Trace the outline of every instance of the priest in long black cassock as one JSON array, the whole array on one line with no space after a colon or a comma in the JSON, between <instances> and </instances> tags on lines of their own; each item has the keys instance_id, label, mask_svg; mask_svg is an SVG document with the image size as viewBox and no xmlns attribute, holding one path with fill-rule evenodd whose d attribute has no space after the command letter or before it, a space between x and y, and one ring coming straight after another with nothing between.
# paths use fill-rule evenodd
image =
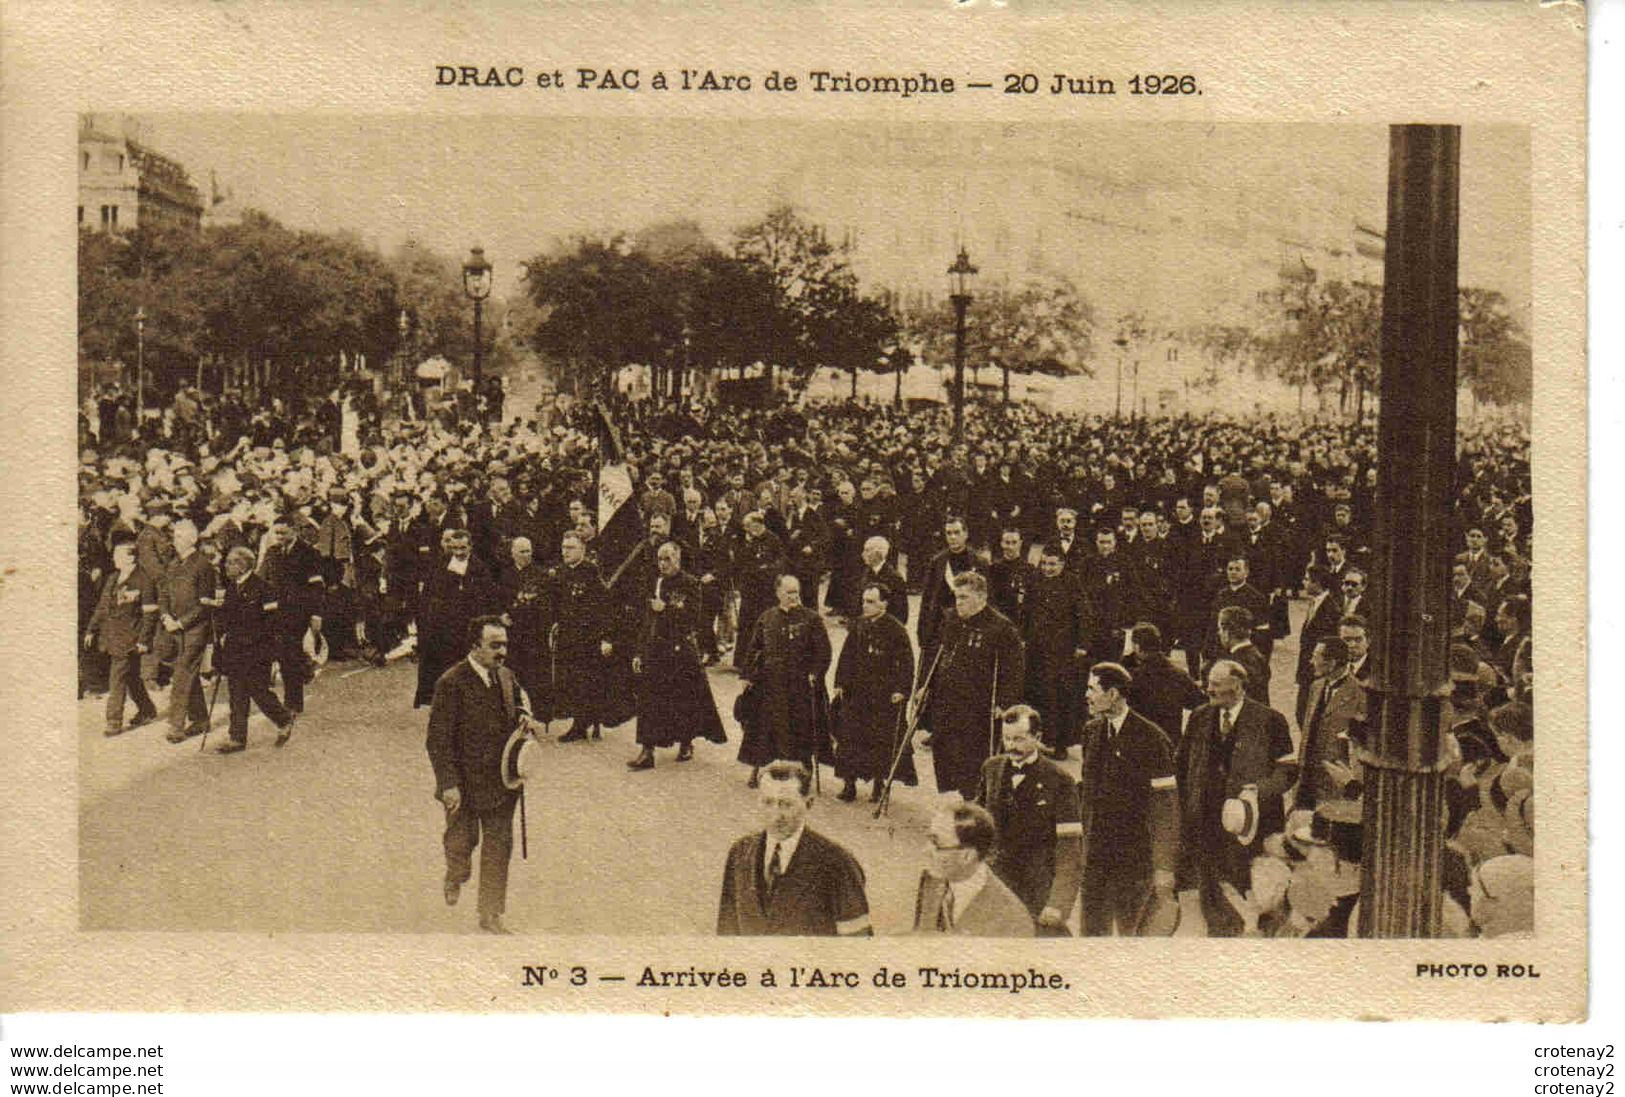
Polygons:
<instances>
[{"instance_id":1,"label":"priest in long black cassock","mask_svg":"<svg viewBox=\"0 0 1625 1097\"><path fill-rule=\"evenodd\" d=\"M739 594L738 627L742 638L748 637L751 629L761 614L773 605L776 580L788 569L787 556L781 540L767 528L765 516L761 511L750 511L743 519L744 535L738 543L734 561L734 577ZM734 657L735 667L743 668L742 653L736 650Z\"/></svg>"},{"instance_id":2,"label":"priest in long black cassock","mask_svg":"<svg viewBox=\"0 0 1625 1097\"><path fill-rule=\"evenodd\" d=\"M502 610L508 621L508 654L506 663L534 704L543 704L542 713L551 702L546 689L545 625L544 621L546 570L534 562L534 548L528 537L520 536L511 539L507 547L512 563L501 572L498 579Z\"/></svg>"},{"instance_id":3,"label":"priest in long black cassock","mask_svg":"<svg viewBox=\"0 0 1625 1097\"><path fill-rule=\"evenodd\" d=\"M1038 570L1026 560L1025 547L1021 531L1016 528L1006 528L1000 534L996 557L988 568L989 602L1025 633L1027 617L1030 611L1030 598L1038 576Z\"/></svg>"},{"instance_id":4,"label":"priest in long black cassock","mask_svg":"<svg viewBox=\"0 0 1625 1097\"><path fill-rule=\"evenodd\" d=\"M500 595L495 584L472 554L471 536L464 530L450 530L443 536L449 554L441 566L425 577L420 600L418 619L418 678L414 708L430 704L438 677L465 655L469 622L475 617L498 612L500 605Z\"/></svg>"},{"instance_id":5,"label":"priest in long black cassock","mask_svg":"<svg viewBox=\"0 0 1625 1097\"><path fill-rule=\"evenodd\" d=\"M1040 575L1032 592L1022 634L1026 645L1025 678L1025 700L1040 713L1049 740L1045 746L1054 754L1061 755L1078 742L1082 721L1082 688L1086 678L1093 630L1086 601L1074 580L1066 574L1058 547L1046 546L1040 559Z\"/></svg>"},{"instance_id":6,"label":"priest in long black cassock","mask_svg":"<svg viewBox=\"0 0 1625 1097\"><path fill-rule=\"evenodd\" d=\"M955 603L954 583L957 577L976 569L976 560L968 546L968 528L963 517L951 516L945 520L943 528L946 547L933 556L924 573L922 601L918 625L918 634L922 649L933 646L946 613Z\"/></svg>"},{"instance_id":7,"label":"priest in long black cassock","mask_svg":"<svg viewBox=\"0 0 1625 1097\"><path fill-rule=\"evenodd\" d=\"M641 753L627 765L634 770L654 769L654 748L679 745L678 762L693 759L692 741L700 737L719 744L727 740L703 667L698 638L702 612L700 582L682 570L680 545L669 540L656 551L657 572L645 608L637 654L632 659L637 685L637 739Z\"/></svg>"},{"instance_id":8,"label":"priest in long black cassock","mask_svg":"<svg viewBox=\"0 0 1625 1097\"><path fill-rule=\"evenodd\" d=\"M792 575L781 575L774 589L778 604L759 615L746 644L740 670L754 694L754 719L746 728L739 761L758 768L776 760L810 762L816 757L829 762L834 754L829 744L828 711L825 678L833 654L821 616L801 604L799 581Z\"/></svg>"},{"instance_id":9,"label":"priest in long black cassock","mask_svg":"<svg viewBox=\"0 0 1625 1097\"><path fill-rule=\"evenodd\" d=\"M634 691L610 687L617 670L624 679L630 656L616 650L613 603L597 565L586 559L586 548L580 536L572 531L561 535L561 562L548 575L546 608L549 648L544 650L543 680L551 678L553 689L548 715L571 715L572 726L558 741L569 742L600 736L602 724L617 725L632 714L628 700Z\"/></svg>"},{"instance_id":10,"label":"priest in long black cassock","mask_svg":"<svg viewBox=\"0 0 1625 1097\"><path fill-rule=\"evenodd\" d=\"M895 753L905 732L904 707L913 684L914 654L906 629L888 612L881 587L869 583L862 592L861 614L854 622L841 651L836 670L836 774L846 782L838 798L846 802L855 799L857 780L872 781L872 800L879 801ZM895 778L910 787L918 782L909 744L902 742L903 752Z\"/></svg>"},{"instance_id":11,"label":"priest in long black cassock","mask_svg":"<svg viewBox=\"0 0 1625 1097\"><path fill-rule=\"evenodd\" d=\"M997 747L993 719L1007 707L1021 700L1024 666L1023 644L1013 623L988 604L986 579L975 571L958 575L954 582L955 605L945 613L934 645L922 651L923 666L936 665L931 681L925 721L932 734L931 742L938 792L959 791L968 800L975 796L981 765Z\"/></svg>"}]
</instances>

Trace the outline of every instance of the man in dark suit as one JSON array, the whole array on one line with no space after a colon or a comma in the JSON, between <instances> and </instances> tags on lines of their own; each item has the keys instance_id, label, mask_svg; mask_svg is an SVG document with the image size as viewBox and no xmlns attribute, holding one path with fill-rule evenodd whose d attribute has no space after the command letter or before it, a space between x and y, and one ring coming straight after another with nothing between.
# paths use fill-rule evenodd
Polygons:
<instances>
[{"instance_id":1,"label":"man in dark suit","mask_svg":"<svg viewBox=\"0 0 1625 1097\"><path fill-rule=\"evenodd\" d=\"M1034 932L1032 920L1019 897L991 870L988 861L997 847L998 830L990 812L976 803L960 803L939 811L930 824L929 861L917 888L914 928L916 932L989 937L1031 937Z\"/></svg>"},{"instance_id":2,"label":"man in dark suit","mask_svg":"<svg viewBox=\"0 0 1625 1097\"><path fill-rule=\"evenodd\" d=\"M869 537L862 547L860 566L855 575L849 579L858 601L854 619L862 613L862 592L871 586L879 589L888 614L906 628L909 622L910 610L906 583L898 572L886 562L891 550L891 544L884 536L874 535Z\"/></svg>"},{"instance_id":3,"label":"man in dark suit","mask_svg":"<svg viewBox=\"0 0 1625 1097\"><path fill-rule=\"evenodd\" d=\"M1205 920L1209 936L1239 936L1242 922L1225 896L1221 884L1227 882L1244 892L1250 888L1251 859L1262 851L1263 838L1284 828L1284 795L1297 775L1292 738L1285 716L1245 696L1246 671L1235 661L1220 659L1206 677L1209 703L1193 713L1175 757L1175 772L1179 794L1180 845L1176 867L1176 887L1182 909Z\"/></svg>"},{"instance_id":4,"label":"man in dark suit","mask_svg":"<svg viewBox=\"0 0 1625 1097\"><path fill-rule=\"evenodd\" d=\"M767 766L761 774L758 797L765 819L765 829L745 836L733 843L726 860L717 919L717 935L872 936L863 870L854 857L839 845L805 825L812 802L812 773L800 763L779 761Z\"/></svg>"},{"instance_id":5,"label":"man in dark suit","mask_svg":"<svg viewBox=\"0 0 1625 1097\"><path fill-rule=\"evenodd\" d=\"M1085 728L1079 799L1085 857L1082 876L1082 931L1085 936L1136 935L1154 903L1172 907L1174 900L1174 870L1178 839L1178 811L1172 743L1160 728L1129 708L1128 694L1133 678L1123 666L1108 661L1092 668L1086 697L1092 717Z\"/></svg>"},{"instance_id":6,"label":"man in dark suit","mask_svg":"<svg viewBox=\"0 0 1625 1097\"><path fill-rule=\"evenodd\" d=\"M212 562L198 548L198 528L189 518L174 521L170 531L175 554L168 564L159 587L159 620L173 642L174 663L167 740L176 744L207 729L208 711L200 678L203 655L209 643L214 603L219 577Z\"/></svg>"},{"instance_id":7,"label":"man in dark suit","mask_svg":"<svg viewBox=\"0 0 1625 1097\"><path fill-rule=\"evenodd\" d=\"M1269 606L1267 597L1249 582L1249 566L1245 556L1237 552L1225 565L1225 583L1214 593L1210 604L1208 652L1209 661L1224 657L1229 649L1219 634L1219 615L1227 607L1245 608L1250 614L1249 636L1266 662L1273 648L1273 639L1269 623Z\"/></svg>"},{"instance_id":8,"label":"man in dark suit","mask_svg":"<svg viewBox=\"0 0 1625 1097\"><path fill-rule=\"evenodd\" d=\"M141 675L141 657L150 650L158 618L158 595L155 581L136 567L135 536L119 530L112 535L112 569L105 578L84 637L85 649L99 648L110 659L105 734L112 737L124 732L123 711L127 695L137 703L137 714L130 727L140 727L157 717L157 710L149 696Z\"/></svg>"},{"instance_id":9,"label":"man in dark suit","mask_svg":"<svg viewBox=\"0 0 1625 1097\"><path fill-rule=\"evenodd\" d=\"M1041 754L1040 716L1036 710L1025 704L1010 707L1002 719L1003 752L984 762L975 801L988 810L997 825L996 855L992 866L994 874L1016 894L1043 935L1065 935L1064 924L1077 900L1082 864L1082 828L1079 820L1077 790L1072 778Z\"/></svg>"},{"instance_id":10,"label":"man in dark suit","mask_svg":"<svg viewBox=\"0 0 1625 1097\"><path fill-rule=\"evenodd\" d=\"M1077 533L1077 510L1070 506L1062 506L1057 508L1055 516L1056 530L1046 543L1046 548L1054 548L1075 581L1085 553L1082 542Z\"/></svg>"},{"instance_id":11,"label":"man in dark suit","mask_svg":"<svg viewBox=\"0 0 1625 1097\"><path fill-rule=\"evenodd\" d=\"M1341 797L1343 789L1327 770L1325 763L1349 766L1351 752L1347 732L1352 720L1364 717L1366 710L1366 690L1349 674L1347 646L1336 635L1317 640L1311 663L1316 675L1309 690L1307 712L1299 751L1300 775L1293 805L1294 810L1313 809L1321 800Z\"/></svg>"},{"instance_id":12,"label":"man in dark suit","mask_svg":"<svg viewBox=\"0 0 1625 1097\"><path fill-rule=\"evenodd\" d=\"M1298 686L1295 714L1297 724L1302 729L1307 709L1309 688L1315 677L1311 664L1311 660L1316 643L1323 638L1336 637L1342 610L1341 593L1331 587L1332 580L1329 571L1323 565L1313 564L1307 568L1303 580L1305 592L1311 601L1300 634L1300 644L1294 680Z\"/></svg>"},{"instance_id":13,"label":"man in dark suit","mask_svg":"<svg viewBox=\"0 0 1625 1097\"><path fill-rule=\"evenodd\" d=\"M225 562L226 585L222 604L217 612L216 670L228 679L230 716L228 740L216 748L217 753L232 754L246 749L250 703L254 704L279 728L275 743L279 748L288 742L295 716L270 690L271 664L277 653L276 619L279 609L276 593L265 580L254 574L255 557L252 551L242 545L229 550Z\"/></svg>"},{"instance_id":14,"label":"man in dark suit","mask_svg":"<svg viewBox=\"0 0 1625 1097\"><path fill-rule=\"evenodd\" d=\"M1161 632L1153 623L1141 622L1131 630L1132 653L1126 667L1132 675L1127 696L1131 709L1157 726L1176 745L1183 734L1185 712L1199 707L1206 699L1202 691L1188 675L1169 661Z\"/></svg>"},{"instance_id":15,"label":"man in dark suit","mask_svg":"<svg viewBox=\"0 0 1625 1097\"><path fill-rule=\"evenodd\" d=\"M267 550L258 572L273 591L277 602L275 660L280 665L283 684L283 704L294 713L302 712L304 705L304 688L309 672L308 661L301 645L303 635L320 617L325 579L322 559L316 550L298 538L291 516L279 515L272 525L274 542Z\"/></svg>"},{"instance_id":16,"label":"man in dark suit","mask_svg":"<svg viewBox=\"0 0 1625 1097\"><path fill-rule=\"evenodd\" d=\"M820 576L828 565L830 534L822 516L808 505L804 487L795 484L789 491L789 505L785 518L785 548L790 573L797 577L810 605L817 605ZM843 606L843 611L855 617L856 609ZM848 590L854 601L858 595Z\"/></svg>"},{"instance_id":17,"label":"man in dark suit","mask_svg":"<svg viewBox=\"0 0 1625 1097\"><path fill-rule=\"evenodd\" d=\"M529 699L506 666L507 632L499 617L479 616L468 623L468 654L445 671L435 683L426 744L435 779L435 794L445 808L446 824L443 841L446 864L443 892L447 905L455 905L472 872L472 852L481 845L478 911L480 929L497 934L511 933L503 920L512 843L512 819L519 795L503 781L502 760L505 745L516 726L530 727Z\"/></svg>"},{"instance_id":18,"label":"man in dark suit","mask_svg":"<svg viewBox=\"0 0 1625 1097\"><path fill-rule=\"evenodd\" d=\"M1218 612L1218 629L1221 648L1227 658L1240 664L1247 671L1246 691L1248 696L1267 706L1270 702L1269 689L1271 670L1268 659L1252 641L1254 617L1250 611L1240 606L1228 606Z\"/></svg>"}]
</instances>

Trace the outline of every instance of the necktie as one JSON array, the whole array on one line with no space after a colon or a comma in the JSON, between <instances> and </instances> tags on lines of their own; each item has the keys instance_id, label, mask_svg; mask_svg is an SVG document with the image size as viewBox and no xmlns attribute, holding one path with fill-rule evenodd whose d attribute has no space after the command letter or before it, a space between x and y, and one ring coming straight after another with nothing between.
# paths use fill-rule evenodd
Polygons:
<instances>
[{"instance_id":1,"label":"necktie","mask_svg":"<svg viewBox=\"0 0 1625 1097\"><path fill-rule=\"evenodd\" d=\"M952 885L945 887L943 901L938 913L937 928L944 932L950 932L954 926L954 897Z\"/></svg>"},{"instance_id":2,"label":"necktie","mask_svg":"<svg viewBox=\"0 0 1625 1097\"><path fill-rule=\"evenodd\" d=\"M766 882L768 896L771 897L782 874L781 854L781 845L775 841L767 872Z\"/></svg>"},{"instance_id":3,"label":"necktie","mask_svg":"<svg viewBox=\"0 0 1625 1097\"><path fill-rule=\"evenodd\" d=\"M1228 740L1232 731L1232 720L1230 710L1227 708L1221 710L1221 718L1220 725L1221 739Z\"/></svg>"}]
</instances>

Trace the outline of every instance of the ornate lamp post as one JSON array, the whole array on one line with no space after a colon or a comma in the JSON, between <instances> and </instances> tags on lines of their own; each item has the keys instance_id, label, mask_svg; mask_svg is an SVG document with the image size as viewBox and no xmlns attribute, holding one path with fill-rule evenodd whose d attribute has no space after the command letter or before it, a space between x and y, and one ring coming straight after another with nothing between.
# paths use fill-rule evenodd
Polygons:
<instances>
[{"instance_id":1,"label":"ornate lamp post","mask_svg":"<svg viewBox=\"0 0 1625 1097\"><path fill-rule=\"evenodd\" d=\"M966 314L972 299L970 288L978 269L970 262L965 248L961 247L955 262L947 271L951 280L950 300L955 310L955 334L953 412L953 430L955 444L962 442L965 394L964 385Z\"/></svg>"},{"instance_id":2,"label":"ornate lamp post","mask_svg":"<svg viewBox=\"0 0 1625 1097\"><path fill-rule=\"evenodd\" d=\"M474 303L473 389L476 408L482 388L482 302L490 296L492 285L492 267L485 258L482 246L474 246L467 261L463 265L463 277L465 293Z\"/></svg>"},{"instance_id":3,"label":"ornate lamp post","mask_svg":"<svg viewBox=\"0 0 1625 1097\"><path fill-rule=\"evenodd\" d=\"M137 308L134 318L138 339L138 354L136 382L136 423L138 432L144 415L144 329L146 318L143 306Z\"/></svg>"}]
</instances>

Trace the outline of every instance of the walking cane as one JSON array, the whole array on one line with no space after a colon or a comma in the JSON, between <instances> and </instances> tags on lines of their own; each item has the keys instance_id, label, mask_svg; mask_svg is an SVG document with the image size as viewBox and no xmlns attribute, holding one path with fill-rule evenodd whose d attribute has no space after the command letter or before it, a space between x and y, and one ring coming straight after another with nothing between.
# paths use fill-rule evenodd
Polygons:
<instances>
[{"instance_id":1,"label":"walking cane","mask_svg":"<svg viewBox=\"0 0 1625 1097\"><path fill-rule=\"evenodd\" d=\"M559 625L556 621L550 628L548 635L549 657L549 689L544 726L550 730L551 723L555 709L555 703L557 683L556 668L556 639Z\"/></svg>"},{"instance_id":2,"label":"walking cane","mask_svg":"<svg viewBox=\"0 0 1625 1097\"><path fill-rule=\"evenodd\" d=\"M206 721L200 741L200 753L205 749L209 731L212 725L212 719L221 683L224 676L218 665L219 645L218 629L216 623L211 620L211 668L215 676L208 705Z\"/></svg>"},{"instance_id":3,"label":"walking cane","mask_svg":"<svg viewBox=\"0 0 1625 1097\"><path fill-rule=\"evenodd\" d=\"M929 691L944 648L939 645L925 677L915 692L919 698L914 707L914 714L906 723L902 734L895 745L891 762L874 815L876 819L880 818L889 805L890 794L902 757L916 730L929 698ZM905 701L899 716L900 723L907 713L909 702Z\"/></svg>"},{"instance_id":4,"label":"walking cane","mask_svg":"<svg viewBox=\"0 0 1625 1097\"><path fill-rule=\"evenodd\" d=\"M215 680L212 686L208 709L207 721L200 739L200 753L205 749L208 735L212 725L212 719L222 679L226 676L216 668L215 673Z\"/></svg>"},{"instance_id":5,"label":"walking cane","mask_svg":"<svg viewBox=\"0 0 1625 1097\"><path fill-rule=\"evenodd\" d=\"M528 860L528 833L526 815L526 805L525 788L522 783L519 790L519 805L521 824L521 846L522 860Z\"/></svg>"}]
</instances>

